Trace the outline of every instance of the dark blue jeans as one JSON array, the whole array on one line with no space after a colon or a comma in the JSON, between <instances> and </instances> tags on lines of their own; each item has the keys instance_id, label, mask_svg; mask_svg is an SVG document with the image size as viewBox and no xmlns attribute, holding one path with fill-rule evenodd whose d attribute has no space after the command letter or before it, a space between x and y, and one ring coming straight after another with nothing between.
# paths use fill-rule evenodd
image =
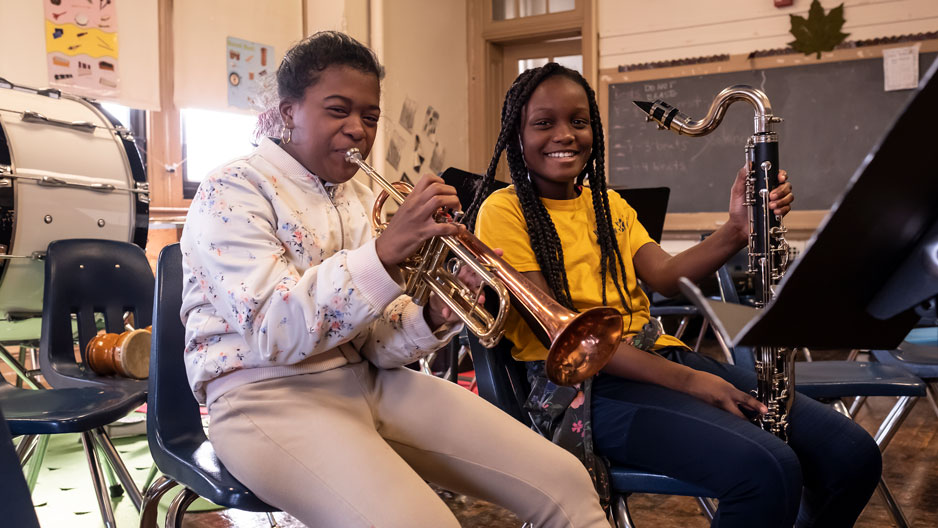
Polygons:
<instances>
[{"instance_id":1,"label":"dark blue jeans","mask_svg":"<svg viewBox=\"0 0 938 528\"><path fill-rule=\"evenodd\" d=\"M592 426L596 450L614 463L668 475L710 489L720 502L712 527L816 527L831 528L852 526L874 491L881 473L880 451L870 435L858 425L825 405L800 394L795 399L790 418L790 439L787 445L758 426L681 392L600 373L595 379L593 386ZM668 359L721 377L747 393L756 387L754 372L716 361L684 349L673 347L660 351Z\"/></svg>"}]
</instances>

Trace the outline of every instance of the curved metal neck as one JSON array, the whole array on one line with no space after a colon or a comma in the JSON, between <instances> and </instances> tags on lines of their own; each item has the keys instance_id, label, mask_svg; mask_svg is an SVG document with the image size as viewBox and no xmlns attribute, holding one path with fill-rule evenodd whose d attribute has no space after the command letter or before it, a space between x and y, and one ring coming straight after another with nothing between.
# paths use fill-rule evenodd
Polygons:
<instances>
[{"instance_id":1,"label":"curved metal neck","mask_svg":"<svg viewBox=\"0 0 938 528\"><path fill-rule=\"evenodd\" d=\"M754 134L771 133L772 124L779 121L772 113L771 105L765 93L759 89L746 85L735 85L726 88L717 95L711 104L705 117L699 121L683 116L675 119L670 128L675 129L675 124L679 125L679 133L691 136L700 136L708 134L718 126L724 117L727 108L732 102L743 101L750 103L753 107L755 112L754 121Z\"/></svg>"}]
</instances>

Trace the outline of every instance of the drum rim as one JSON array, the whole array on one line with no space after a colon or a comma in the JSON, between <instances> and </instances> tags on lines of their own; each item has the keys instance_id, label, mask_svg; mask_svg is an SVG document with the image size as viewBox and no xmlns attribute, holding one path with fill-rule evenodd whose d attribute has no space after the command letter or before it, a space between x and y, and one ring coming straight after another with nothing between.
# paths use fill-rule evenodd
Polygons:
<instances>
[{"instance_id":1,"label":"drum rim","mask_svg":"<svg viewBox=\"0 0 938 528\"><path fill-rule=\"evenodd\" d=\"M2 129L3 143L1 147L5 147L9 158L9 174L12 175L16 174L16 164L15 155L10 140L10 136L5 125L4 113L0 112L0 129ZM7 248L8 255L14 246L16 231L16 216L14 213L11 228L10 237ZM9 259L0 259L0 283L2 285L9 267ZM10 189L13 195L13 210L17 211L19 193L16 192L16 179L12 177Z\"/></svg>"},{"instance_id":2,"label":"drum rim","mask_svg":"<svg viewBox=\"0 0 938 528\"><path fill-rule=\"evenodd\" d=\"M123 128L120 122L106 111L98 102L86 97L66 93L54 88L39 89L14 84L0 77L0 88L29 93L54 99L66 99L81 104L102 120L109 135L118 146L125 173L130 175L135 187L147 187L147 174L139 152L132 138L128 140L118 127ZM131 242L145 250L147 241L149 221L149 193L131 192L131 220L133 225L128 237ZM13 210L20 210L22 193L18 191L19 183L16 177L18 166L9 131L10 129L5 112L0 112L0 126L3 138L1 148L6 148L10 159L8 176L12 176ZM8 243L7 254L11 253L16 243L17 215L13 214L10 237ZM0 286L4 283L9 267L9 259L0 259ZM16 315L38 315L31 312L15 312ZM7 313L8 318L14 313Z\"/></svg>"}]
</instances>

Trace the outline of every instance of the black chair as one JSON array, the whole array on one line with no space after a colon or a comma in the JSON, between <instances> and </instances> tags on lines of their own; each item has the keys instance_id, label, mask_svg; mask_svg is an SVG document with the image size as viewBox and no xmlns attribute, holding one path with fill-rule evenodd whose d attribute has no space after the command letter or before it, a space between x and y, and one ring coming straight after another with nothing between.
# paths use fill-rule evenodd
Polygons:
<instances>
[{"instance_id":1,"label":"black chair","mask_svg":"<svg viewBox=\"0 0 938 528\"><path fill-rule=\"evenodd\" d=\"M494 348L488 349L482 346L474 336L470 334L469 338L479 395L529 427L531 421L522 406L527 397L529 390L524 364L511 358L511 343L505 338ZM630 493L644 493L689 496L697 497L707 516L711 521L716 510L711 500L712 492L691 484L663 475L621 466L611 466L610 471L611 487L613 492L612 503L613 518L618 528L630 528L634 526L628 509L627 498Z\"/></svg>"},{"instance_id":2,"label":"black chair","mask_svg":"<svg viewBox=\"0 0 938 528\"><path fill-rule=\"evenodd\" d=\"M898 397L898 401L881 424L874 439L882 452L888 444L919 398L926 395L926 382L901 368L884 363L843 360L795 362L795 386L798 392L817 400L829 403L839 412L852 419L860 403L865 397L878 396ZM723 301L732 304L741 304L727 267L723 265L717 273L720 292ZM896 523L901 527L910 525L882 478L878 489ZM752 348L739 346L729 350L738 366L755 370L755 357ZM854 405L849 410L843 402L844 398L856 398ZM728 349L726 343L717 334L721 347Z\"/></svg>"},{"instance_id":3,"label":"black chair","mask_svg":"<svg viewBox=\"0 0 938 528\"><path fill-rule=\"evenodd\" d=\"M114 376L99 376L86 366L85 347L99 331L98 321L103 321L106 332L120 333L124 331L124 312L133 312L135 326L142 328L150 324L152 305L153 275L143 249L131 243L97 239L68 239L50 242L46 252L39 362L43 378L54 388L119 388L133 404L142 405L146 398L146 382ZM142 502L142 494L133 481L103 428L98 428L92 435L109 463L103 466L109 482L113 482L115 474L121 485L110 485L110 494L115 497L126 491L138 510ZM75 359L75 328L76 324L81 361Z\"/></svg>"},{"instance_id":4,"label":"black chair","mask_svg":"<svg viewBox=\"0 0 938 528\"><path fill-rule=\"evenodd\" d=\"M146 399L146 381L113 376L100 376L86 366L85 346L98 332L95 314L102 314L106 332L119 333L124 331L124 314L132 311L135 328L143 328L151 324L153 301L153 272L143 250L137 246L126 242L92 239L57 240L49 244L46 256L42 324L40 343L40 365L43 377L54 388L92 386L111 386L118 385L127 390L137 392L141 405ZM78 344L82 361L77 361L74 353L73 314L77 318Z\"/></svg>"},{"instance_id":5,"label":"black chair","mask_svg":"<svg viewBox=\"0 0 938 528\"><path fill-rule=\"evenodd\" d=\"M187 507L200 496L220 506L255 512L273 512L278 510L260 500L229 473L216 455L205 434L200 417L199 406L189 387L183 357L185 345L185 329L180 318L183 278L180 245L172 244L163 249L158 260L157 271L150 367L147 422L149 447L156 465L164 475L157 479L146 492L141 513L141 528L157 526L157 507L161 497L179 483L186 487L171 503L166 516L166 526L180 527Z\"/></svg>"},{"instance_id":6,"label":"black chair","mask_svg":"<svg viewBox=\"0 0 938 528\"><path fill-rule=\"evenodd\" d=\"M0 509L4 516L4 522L11 526L26 528L40 528L33 505L31 496L18 459L15 452L10 431L1 411L0 413Z\"/></svg>"},{"instance_id":7,"label":"black chair","mask_svg":"<svg viewBox=\"0 0 938 528\"><path fill-rule=\"evenodd\" d=\"M116 525L101 465L98 461L96 451L100 448L117 472L122 484L132 498L140 495L104 430L104 426L128 414L140 404L132 393L117 387L91 387L52 389L27 389L15 387L0 376L0 406L5 414L11 433L15 436L25 435L17 449L22 464L26 462L35 449L34 436L69 433L80 433L83 446L88 461L102 519L108 528L112 528Z\"/></svg>"}]
</instances>

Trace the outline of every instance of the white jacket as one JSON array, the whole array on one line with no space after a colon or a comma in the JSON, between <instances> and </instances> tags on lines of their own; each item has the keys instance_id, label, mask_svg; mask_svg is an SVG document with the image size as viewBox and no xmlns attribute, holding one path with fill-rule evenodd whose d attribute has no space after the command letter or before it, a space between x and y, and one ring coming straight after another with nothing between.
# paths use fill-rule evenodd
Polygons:
<instances>
[{"instance_id":1,"label":"white jacket","mask_svg":"<svg viewBox=\"0 0 938 528\"><path fill-rule=\"evenodd\" d=\"M270 139L264 138L253 153L214 170L201 184L190 207L181 239L184 275L182 318L186 326L185 362L191 387L198 401L211 404L218 396L242 384L283 376L323 371L366 358L378 367L389 368L406 364L444 345L460 326L434 334L424 320L422 309L405 296L377 257L370 217L374 197L369 188L354 180L340 185L325 185Z\"/></svg>"}]
</instances>

